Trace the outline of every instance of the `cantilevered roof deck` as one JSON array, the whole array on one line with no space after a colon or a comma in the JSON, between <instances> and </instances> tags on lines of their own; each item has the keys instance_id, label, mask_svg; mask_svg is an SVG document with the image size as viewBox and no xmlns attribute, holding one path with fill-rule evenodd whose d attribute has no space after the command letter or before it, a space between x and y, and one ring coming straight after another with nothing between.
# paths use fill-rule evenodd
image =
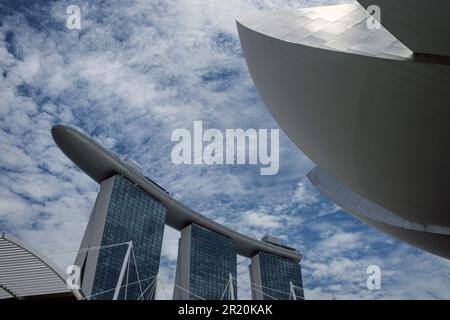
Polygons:
<instances>
[{"instance_id":1,"label":"cantilevered roof deck","mask_svg":"<svg viewBox=\"0 0 450 320\"><path fill-rule=\"evenodd\" d=\"M297 250L284 247L278 246L254 239L220 224L188 208L174 198L167 192L153 181L146 177L133 165L119 158L119 156L108 150L86 134L73 127L62 125L57 125L52 128L52 134L56 143L66 156L70 159L83 171L94 180L99 183L117 174L122 175L155 198L162 202L166 207L166 224L175 229L180 230L192 223L197 224L231 239L234 243L238 254L247 257L251 257L258 252L262 251L298 261L303 257Z\"/></svg>"}]
</instances>

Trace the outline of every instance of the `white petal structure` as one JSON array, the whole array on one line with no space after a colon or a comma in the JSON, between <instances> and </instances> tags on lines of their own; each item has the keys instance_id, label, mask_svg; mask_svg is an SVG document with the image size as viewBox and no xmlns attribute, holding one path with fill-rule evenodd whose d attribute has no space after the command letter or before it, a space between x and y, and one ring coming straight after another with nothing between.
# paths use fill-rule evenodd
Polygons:
<instances>
[{"instance_id":1,"label":"white petal structure","mask_svg":"<svg viewBox=\"0 0 450 320\"><path fill-rule=\"evenodd\" d=\"M436 56L430 45L427 52L416 52L413 40L421 39L402 37L397 40L395 30L369 28L368 21L371 17L361 5L355 4L264 12L238 20L238 31L248 67L257 88L273 117L294 143L324 172L349 191L392 214L388 220L373 220L364 207L347 209L364 220L399 238L436 254L450 258L450 238L447 231L450 226L450 203L447 199L450 183L450 57ZM398 227L399 220L413 226L431 226L427 229ZM436 239L424 241L429 234L440 234ZM421 0L421 6L425 8L431 3ZM382 23L387 10L382 8ZM392 4L398 1L378 1Z\"/></svg>"},{"instance_id":2,"label":"white petal structure","mask_svg":"<svg viewBox=\"0 0 450 320\"><path fill-rule=\"evenodd\" d=\"M449 17L450 9L450 1L445 0L358 0L366 9L371 5L377 5L380 9L382 24L412 50L417 53L432 54L446 56L450 56L450 21Z\"/></svg>"}]
</instances>

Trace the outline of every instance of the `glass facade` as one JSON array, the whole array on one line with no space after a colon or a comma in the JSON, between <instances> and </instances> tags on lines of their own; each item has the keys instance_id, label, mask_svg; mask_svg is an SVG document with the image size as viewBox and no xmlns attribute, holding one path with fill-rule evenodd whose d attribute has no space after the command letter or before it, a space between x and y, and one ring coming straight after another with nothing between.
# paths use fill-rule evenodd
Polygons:
<instances>
[{"instance_id":1,"label":"glass facade","mask_svg":"<svg viewBox=\"0 0 450 320\"><path fill-rule=\"evenodd\" d=\"M288 300L290 296L290 281L296 287L302 289L296 289L295 291L297 299L304 299L302 278L300 265L292 260L265 253L259 253L259 260L262 288L258 288L258 285L255 286L266 295L263 296L265 300L271 300L271 297L281 300Z\"/></svg>"},{"instance_id":2,"label":"glass facade","mask_svg":"<svg viewBox=\"0 0 450 320\"><path fill-rule=\"evenodd\" d=\"M142 290L146 289L158 272L160 260L161 248L165 224L166 211L164 206L157 200L121 176L116 176L114 182L111 198L108 208L101 242L101 246L107 246L132 241L136 261L136 265L131 255L129 268L124 277L122 285L138 282L138 274L140 280L149 279L141 283ZM105 248L99 251L92 293L92 299L112 299L115 290L101 294L95 294L116 288L117 283L127 249L127 245ZM138 299L141 295L140 285L137 283L121 289L119 299L128 299L133 300ZM148 290L142 299L154 299L153 290Z\"/></svg>"},{"instance_id":3,"label":"glass facade","mask_svg":"<svg viewBox=\"0 0 450 320\"><path fill-rule=\"evenodd\" d=\"M237 254L233 243L230 239L197 225L193 224L191 231L190 260L190 268L189 291L196 295L208 300L220 300L229 281L230 273L234 279L236 279L237 269ZM234 282L235 299L237 299L236 288L236 283ZM194 300L199 298L191 294L191 299ZM228 293L228 289L224 297L226 298Z\"/></svg>"}]
</instances>

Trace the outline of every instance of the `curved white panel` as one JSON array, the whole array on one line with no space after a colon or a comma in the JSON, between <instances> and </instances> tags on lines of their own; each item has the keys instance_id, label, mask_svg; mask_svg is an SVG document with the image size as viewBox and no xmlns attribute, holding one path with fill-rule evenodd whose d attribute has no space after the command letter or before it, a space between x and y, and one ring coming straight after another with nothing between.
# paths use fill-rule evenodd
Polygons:
<instances>
[{"instance_id":1,"label":"curved white panel","mask_svg":"<svg viewBox=\"0 0 450 320\"><path fill-rule=\"evenodd\" d=\"M398 228L437 234L450 235L450 228L448 227L433 225L426 225L407 220L384 208L348 188L331 175L316 167L307 176L310 182L326 197L345 210L360 217L362 216L372 220Z\"/></svg>"},{"instance_id":2,"label":"curved white panel","mask_svg":"<svg viewBox=\"0 0 450 320\"><path fill-rule=\"evenodd\" d=\"M450 258L450 228L433 225L425 225L406 220L392 212L365 198L341 183L334 177L319 168L314 168L307 176L309 180L324 196L349 213L369 224L399 239L446 258Z\"/></svg>"}]
</instances>

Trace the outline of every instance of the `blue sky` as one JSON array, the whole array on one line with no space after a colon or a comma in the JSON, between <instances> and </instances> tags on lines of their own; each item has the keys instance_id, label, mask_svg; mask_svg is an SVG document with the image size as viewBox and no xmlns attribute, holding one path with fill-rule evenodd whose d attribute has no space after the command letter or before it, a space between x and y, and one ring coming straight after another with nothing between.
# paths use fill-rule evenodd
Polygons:
<instances>
[{"instance_id":1,"label":"blue sky","mask_svg":"<svg viewBox=\"0 0 450 320\"><path fill-rule=\"evenodd\" d=\"M147 1L76 1L82 11L82 30L69 30L65 27L67 6L75 3L68 1L2 1L0 9L0 230L13 233L50 255L58 251L78 248L98 189L97 185L73 165L56 147L50 135L51 126L60 122L77 126L113 150L138 162L148 176L157 181L185 204L218 221L256 238L271 234L279 236L288 244L299 248L304 254L302 265L306 296L310 299L330 299L333 293L338 299L384 299L401 298L450 299L450 262L418 250L368 227L322 198L303 177L314 166L282 133L280 140L280 173L274 176L260 176L258 166L175 166L170 160L172 130L179 128L193 129L193 122L200 119L207 128L277 128L251 81L240 47L234 20L258 10L331 4L336 1L232 0L226 1L183 0ZM179 233L167 227L165 234L161 273L167 292L172 290ZM366 269L373 263L382 268L382 289L370 292L366 287ZM239 296L249 298L248 259L239 258ZM58 261L62 267L72 261L73 255Z\"/></svg>"}]
</instances>

